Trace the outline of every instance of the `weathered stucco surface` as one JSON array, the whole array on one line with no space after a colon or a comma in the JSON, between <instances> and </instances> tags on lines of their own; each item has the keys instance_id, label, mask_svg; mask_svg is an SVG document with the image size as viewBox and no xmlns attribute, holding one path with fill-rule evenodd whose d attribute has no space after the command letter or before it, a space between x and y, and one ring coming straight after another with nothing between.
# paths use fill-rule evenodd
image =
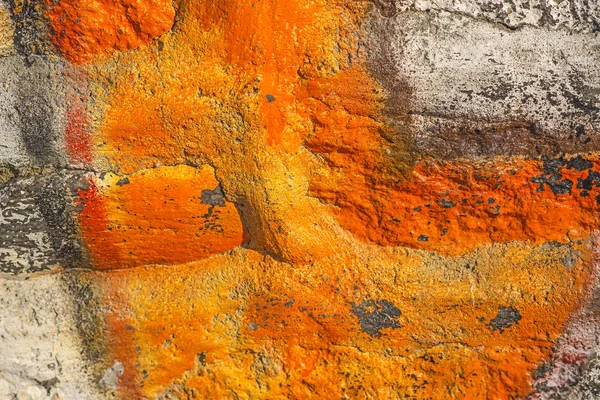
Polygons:
<instances>
[{"instance_id":1,"label":"weathered stucco surface","mask_svg":"<svg viewBox=\"0 0 600 400\"><path fill-rule=\"evenodd\" d=\"M0 399L386 398L445 399L596 399L600 397L600 293L597 278L600 191L600 3L590 0L551 1L449 0L206 0L8 0L0 4Z\"/></svg>"}]
</instances>

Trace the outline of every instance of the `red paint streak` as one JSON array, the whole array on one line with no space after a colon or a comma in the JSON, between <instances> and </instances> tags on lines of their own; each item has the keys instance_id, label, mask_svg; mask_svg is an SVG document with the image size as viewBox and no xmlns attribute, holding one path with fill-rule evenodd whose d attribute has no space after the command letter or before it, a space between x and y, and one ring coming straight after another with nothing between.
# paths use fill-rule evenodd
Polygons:
<instances>
[{"instance_id":1,"label":"red paint streak","mask_svg":"<svg viewBox=\"0 0 600 400\"><path fill-rule=\"evenodd\" d=\"M76 67L67 69L64 76L67 89L66 97L68 105L66 111L66 123L65 130L63 135L70 164L77 167L89 167L93 160L92 143L89 130L88 108L89 96L88 79L85 71Z\"/></svg>"},{"instance_id":2,"label":"red paint streak","mask_svg":"<svg viewBox=\"0 0 600 400\"><path fill-rule=\"evenodd\" d=\"M91 149L91 140L87 133L87 117L84 105L77 101L68 106L67 111L67 123L64 134L64 138L66 143L66 147L69 157L70 163L75 164L81 164L88 167L91 164L93 157Z\"/></svg>"},{"instance_id":3,"label":"red paint streak","mask_svg":"<svg viewBox=\"0 0 600 400\"><path fill-rule=\"evenodd\" d=\"M106 234L110 229L107 215L108 209L104 198L99 192L93 177L88 177L89 186L87 190L79 190L78 195L83 209L79 216L79 225L83 236L91 254L94 264L98 263L94 257L100 254L113 260L117 265L121 259L119 251L115 243L111 240L111 236Z\"/></svg>"}]
</instances>

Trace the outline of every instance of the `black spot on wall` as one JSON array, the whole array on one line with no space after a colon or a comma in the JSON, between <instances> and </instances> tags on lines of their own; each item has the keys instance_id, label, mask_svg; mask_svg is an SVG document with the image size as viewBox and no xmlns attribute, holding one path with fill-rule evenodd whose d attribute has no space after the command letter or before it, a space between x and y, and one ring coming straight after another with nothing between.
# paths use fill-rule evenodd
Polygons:
<instances>
[{"instance_id":1,"label":"black spot on wall","mask_svg":"<svg viewBox=\"0 0 600 400\"><path fill-rule=\"evenodd\" d=\"M130 180L126 177L124 178L119 180L116 184L116 185L121 187L130 183Z\"/></svg>"},{"instance_id":2,"label":"black spot on wall","mask_svg":"<svg viewBox=\"0 0 600 400\"><path fill-rule=\"evenodd\" d=\"M397 329L403 327L397 320L401 315L401 311L393 304L386 300L364 300L359 304L351 303L351 312L357 316L362 331L373 337L381 337L381 330L388 328Z\"/></svg>"},{"instance_id":3,"label":"black spot on wall","mask_svg":"<svg viewBox=\"0 0 600 400\"><path fill-rule=\"evenodd\" d=\"M445 199L441 199L439 203L441 207L446 208L451 208L457 205L453 202Z\"/></svg>"},{"instance_id":4,"label":"black spot on wall","mask_svg":"<svg viewBox=\"0 0 600 400\"><path fill-rule=\"evenodd\" d=\"M488 325L495 331L498 330L502 333L508 328L519 322L522 318L522 317L518 309L511 307L500 306L497 314L495 318L490 321Z\"/></svg>"},{"instance_id":5,"label":"black spot on wall","mask_svg":"<svg viewBox=\"0 0 600 400\"><path fill-rule=\"evenodd\" d=\"M211 217L213 215L214 207L218 206L223 208L225 205L225 199L223 191L220 183L215 189L211 190L206 189L202 191L201 196L201 202L204 204L210 205L209 209L207 213L204 217L207 218Z\"/></svg>"},{"instance_id":6,"label":"black spot on wall","mask_svg":"<svg viewBox=\"0 0 600 400\"><path fill-rule=\"evenodd\" d=\"M563 175L559 172L569 162L562 157L559 158L551 159L544 159L543 165L544 173L531 179L533 183L539 183L538 193L544 191L546 184L554 194L570 194L573 186L573 181L566 179L562 179Z\"/></svg>"},{"instance_id":7,"label":"black spot on wall","mask_svg":"<svg viewBox=\"0 0 600 400\"><path fill-rule=\"evenodd\" d=\"M599 173L595 171L591 170L589 171L588 172L588 176L584 179L582 179L578 178L577 188L580 189L586 190L590 190L594 187L600 187L600 173Z\"/></svg>"},{"instance_id":8,"label":"black spot on wall","mask_svg":"<svg viewBox=\"0 0 600 400\"><path fill-rule=\"evenodd\" d=\"M567 169L574 169L577 171L582 171L593 168L593 163L590 161L585 159L580 155L576 156L576 157L569 160L566 165Z\"/></svg>"},{"instance_id":9,"label":"black spot on wall","mask_svg":"<svg viewBox=\"0 0 600 400\"><path fill-rule=\"evenodd\" d=\"M220 183L215 189L211 190L206 189L202 191L201 196L201 200L203 204L211 205L216 206L225 206L225 200L223 191Z\"/></svg>"}]
</instances>

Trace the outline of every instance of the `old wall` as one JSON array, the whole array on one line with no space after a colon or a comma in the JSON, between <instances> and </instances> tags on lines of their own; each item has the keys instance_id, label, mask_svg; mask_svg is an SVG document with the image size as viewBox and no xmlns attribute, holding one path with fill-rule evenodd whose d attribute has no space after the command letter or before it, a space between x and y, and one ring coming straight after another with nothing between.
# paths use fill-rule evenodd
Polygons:
<instances>
[{"instance_id":1,"label":"old wall","mask_svg":"<svg viewBox=\"0 0 600 400\"><path fill-rule=\"evenodd\" d=\"M0 399L372 398L461 399L596 399L600 394L600 361L596 251L600 190L600 4L591 0L550 1L451 0L10 0L0 4Z\"/></svg>"}]
</instances>

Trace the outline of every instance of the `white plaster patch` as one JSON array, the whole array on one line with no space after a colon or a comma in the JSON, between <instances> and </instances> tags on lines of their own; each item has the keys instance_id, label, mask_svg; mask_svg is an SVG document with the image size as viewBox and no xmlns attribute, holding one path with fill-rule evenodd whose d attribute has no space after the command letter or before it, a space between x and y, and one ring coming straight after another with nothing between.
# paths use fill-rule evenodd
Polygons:
<instances>
[{"instance_id":1,"label":"white plaster patch","mask_svg":"<svg viewBox=\"0 0 600 400\"><path fill-rule=\"evenodd\" d=\"M103 386L109 389L116 390L119 388L119 377L123 375L124 371L124 367L122 363L117 360L113 365L113 366L107 369L104 374L100 382Z\"/></svg>"},{"instance_id":2,"label":"white plaster patch","mask_svg":"<svg viewBox=\"0 0 600 400\"><path fill-rule=\"evenodd\" d=\"M441 11L434 13L410 12L400 13L395 17L392 47L397 69L401 79L405 79L412 90L409 107L417 130L432 115L448 118L481 121L528 121L536 124L541 130L546 132L573 131L576 125L582 125L587 131L597 131L600 127L600 113L589 109L600 110L600 36L587 34L527 27L512 32L501 25L475 20L469 17Z\"/></svg>"},{"instance_id":3,"label":"white plaster patch","mask_svg":"<svg viewBox=\"0 0 600 400\"><path fill-rule=\"evenodd\" d=\"M41 275L26 280L8 279L0 279L0 399L50 399L81 400L102 398L93 387L91 378L86 372L85 361L80 343L71 299L67 295L66 288L58 275Z\"/></svg>"}]
</instances>

